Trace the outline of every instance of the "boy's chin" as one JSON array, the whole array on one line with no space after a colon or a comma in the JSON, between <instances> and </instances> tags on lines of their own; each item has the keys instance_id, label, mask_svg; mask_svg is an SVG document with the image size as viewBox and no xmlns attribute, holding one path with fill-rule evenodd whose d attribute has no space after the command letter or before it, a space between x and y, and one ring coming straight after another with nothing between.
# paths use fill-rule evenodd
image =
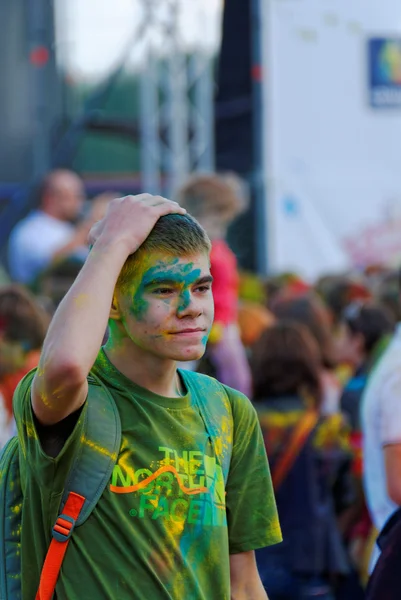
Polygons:
<instances>
[{"instance_id":1,"label":"boy's chin","mask_svg":"<svg viewBox=\"0 0 401 600\"><path fill-rule=\"evenodd\" d=\"M175 353L174 358L177 362L195 361L201 359L205 352L205 348L202 344L202 347L197 348L193 347L184 349L179 352Z\"/></svg>"}]
</instances>

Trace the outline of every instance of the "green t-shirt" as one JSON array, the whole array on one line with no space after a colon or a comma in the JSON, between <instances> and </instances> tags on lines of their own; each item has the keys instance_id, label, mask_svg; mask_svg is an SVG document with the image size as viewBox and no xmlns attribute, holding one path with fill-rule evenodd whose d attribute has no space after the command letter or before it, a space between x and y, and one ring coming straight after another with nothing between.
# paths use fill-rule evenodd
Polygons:
<instances>
[{"instance_id":1,"label":"green t-shirt","mask_svg":"<svg viewBox=\"0 0 401 600\"><path fill-rule=\"evenodd\" d=\"M201 415L189 389L184 397L164 398L136 385L115 369L101 350L93 370L110 390L118 407L122 426L122 441L119 456L110 481L92 514L85 524L75 530L68 548L57 586L57 600L163 600L229 600L229 554L250 551L282 540L264 445L255 411L246 397L228 388L234 420L233 450L225 493L223 477ZM57 458L48 457L41 448L31 410L30 389L32 378L31 373L22 382L13 402L21 448L21 472L24 495L22 518L22 576L24 600L34 599L42 566L51 538L51 529L57 517L67 473L81 444L85 443L84 428L85 406L71 434Z\"/></svg>"}]
</instances>

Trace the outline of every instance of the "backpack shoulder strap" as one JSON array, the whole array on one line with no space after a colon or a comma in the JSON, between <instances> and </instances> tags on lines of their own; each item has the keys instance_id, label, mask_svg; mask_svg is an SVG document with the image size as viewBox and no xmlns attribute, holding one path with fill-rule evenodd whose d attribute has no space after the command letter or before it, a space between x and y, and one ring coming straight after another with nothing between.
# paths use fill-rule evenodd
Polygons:
<instances>
[{"instance_id":1,"label":"backpack shoulder strap","mask_svg":"<svg viewBox=\"0 0 401 600\"><path fill-rule=\"evenodd\" d=\"M230 398L225 386L212 377L202 374L180 369L179 373L185 383L189 383L195 401L205 422L206 429L212 441L216 457L219 462L223 472L225 482L227 482L232 452L234 428L234 424Z\"/></svg>"},{"instance_id":2,"label":"backpack shoulder strap","mask_svg":"<svg viewBox=\"0 0 401 600\"><path fill-rule=\"evenodd\" d=\"M88 377L88 387L87 410L85 420L84 432L79 451L71 468L65 486L61 506L62 511L71 491L84 497L85 501L77 521L76 526L82 525L92 513L110 478L118 457L121 441L121 423L117 407L113 398L108 390L92 372Z\"/></svg>"},{"instance_id":3,"label":"backpack shoulder strap","mask_svg":"<svg viewBox=\"0 0 401 600\"><path fill-rule=\"evenodd\" d=\"M92 372L88 377L88 393L84 431L79 451L73 464L66 482L59 515L52 529L52 540L42 570L36 600L51 600L55 589L62 564L72 533L75 527L83 524L93 511L110 478L117 459L121 441L121 424L118 410L110 393Z\"/></svg>"}]
</instances>

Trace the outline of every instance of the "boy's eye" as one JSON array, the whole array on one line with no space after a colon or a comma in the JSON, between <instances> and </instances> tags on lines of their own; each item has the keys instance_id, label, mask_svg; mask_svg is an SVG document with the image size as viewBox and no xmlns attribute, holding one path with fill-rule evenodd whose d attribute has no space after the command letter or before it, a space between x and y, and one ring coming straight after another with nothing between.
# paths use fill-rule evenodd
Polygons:
<instances>
[{"instance_id":1,"label":"boy's eye","mask_svg":"<svg viewBox=\"0 0 401 600\"><path fill-rule=\"evenodd\" d=\"M157 288L153 290L154 295L155 294L162 295L166 295L172 292L173 290L170 288Z\"/></svg>"},{"instance_id":2,"label":"boy's eye","mask_svg":"<svg viewBox=\"0 0 401 600\"><path fill-rule=\"evenodd\" d=\"M206 293L207 292L211 289L211 285L201 285L196 288L196 291L198 291L202 293Z\"/></svg>"}]
</instances>

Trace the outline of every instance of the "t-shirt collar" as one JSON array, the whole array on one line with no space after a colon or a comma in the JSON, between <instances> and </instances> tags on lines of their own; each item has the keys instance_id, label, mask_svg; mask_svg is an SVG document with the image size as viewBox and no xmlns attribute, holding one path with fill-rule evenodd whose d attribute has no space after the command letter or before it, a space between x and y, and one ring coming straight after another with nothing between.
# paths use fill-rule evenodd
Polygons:
<instances>
[{"instance_id":1,"label":"t-shirt collar","mask_svg":"<svg viewBox=\"0 0 401 600\"><path fill-rule=\"evenodd\" d=\"M101 378L104 383L110 387L126 393L131 393L145 401L154 403L166 408L179 409L185 408L191 405L191 396L178 370L182 385L186 392L185 395L178 397L167 397L156 394L132 381L117 369L109 360L103 348L101 348L92 370Z\"/></svg>"}]
</instances>

